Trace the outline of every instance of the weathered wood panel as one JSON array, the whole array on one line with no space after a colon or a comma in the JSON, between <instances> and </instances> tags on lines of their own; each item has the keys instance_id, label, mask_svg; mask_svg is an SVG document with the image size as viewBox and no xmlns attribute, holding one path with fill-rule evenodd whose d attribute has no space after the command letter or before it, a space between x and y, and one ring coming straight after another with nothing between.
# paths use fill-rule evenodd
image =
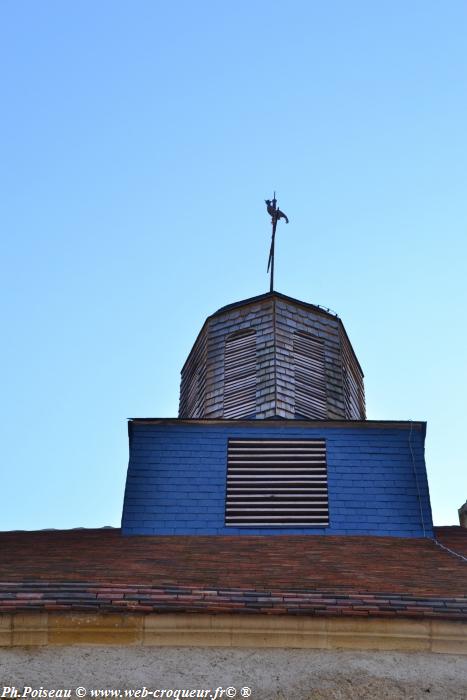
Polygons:
<instances>
[{"instance_id":1,"label":"weathered wood panel","mask_svg":"<svg viewBox=\"0 0 467 700\"><path fill-rule=\"evenodd\" d=\"M293 351L295 385L295 415L310 418L327 418L325 362L324 341L307 334L294 332Z\"/></svg>"},{"instance_id":2,"label":"weathered wood panel","mask_svg":"<svg viewBox=\"0 0 467 700\"><path fill-rule=\"evenodd\" d=\"M293 418L365 419L363 375L340 319L323 310L273 292L221 310L207 319L182 371L179 417L237 418L252 417L263 419L272 417ZM252 349L251 337L255 337L255 353Z\"/></svg>"},{"instance_id":3,"label":"weathered wood panel","mask_svg":"<svg viewBox=\"0 0 467 700\"><path fill-rule=\"evenodd\" d=\"M272 408L269 415L273 415L272 409L274 405L273 346L272 307L271 299L265 302L248 304L243 307L235 308L210 318L209 325L206 417L226 417L224 412L225 370L225 354L227 338L233 334L248 331L256 331L256 367L255 408L254 412L258 418L258 413L265 404L270 403Z\"/></svg>"},{"instance_id":4,"label":"weathered wood panel","mask_svg":"<svg viewBox=\"0 0 467 700\"><path fill-rule=\"evenodd\" d=\"M278 297L275 305L277 349L277 361L279 369L277 378L278 401L287 408L285 418L295 418L300 416L322 418L346 418L343 385L339 328L339 321L336 317L321 311ZM296 378L294 352L294 339L298 333L304 335L322 345L324 362L321 366L322 378L318 395L310 386L307 398L309 409L308 413L302 414L304 396L300 389L296 390L295 382ZM325 408L320 413L319 408L323 409L323 389L326 395ZM314 416L308 415L313 405L316 412Z\"/></svg>"},{"instance_id":5,"label":"weathered wood panel","mask_svg":"<svg viewBox=\"0 0 467 700\"><path fill-rule=\"evenodd\" d=\"M349 419L360 420L366 418L365 396L364 392L363 373L345 332L342 327L340 330L342 353L342 361L346 407L346 417Z\"/></svg>"},{"instance_id":6,"label":"weathered wood panel","mask_svg":"<svg viewBox=\"0 0 467 700\"><path fill-rule=\"evenodd\" d=\"M256 354L256 332L252 330L247 330L228 336L225 343L224 368L224 405L223 414L225 418L234 418L247 417L256 413L256 387L257 377Z\"/></svg>"},{"instance_id":7,"label":"weathered wood panel","mask_svg":"<svg viewBox=\"0 0 467 700\"><path fill-rule=\"evenodd\" d=\"M179 410L179 417L184 418L199 418L204 417L205 413L206 387L206 380L207 360L206 356L207 344L207 328L205 327L197 339L188 358L182 371L181 382Z\"/></svg>"}]
</instances>

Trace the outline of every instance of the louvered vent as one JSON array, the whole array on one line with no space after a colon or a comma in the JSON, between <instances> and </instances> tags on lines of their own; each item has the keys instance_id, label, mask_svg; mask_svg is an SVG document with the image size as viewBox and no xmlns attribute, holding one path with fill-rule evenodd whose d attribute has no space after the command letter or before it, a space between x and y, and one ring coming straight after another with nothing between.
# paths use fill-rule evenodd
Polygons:
<instances>
[{"instance_id":1,"label":"louvered vent","mask_svg":"<svg viewBox=\"0 0 467 700\"><path fill-rule=\"evenodd\" d=\"M324 342L310 335L302 333L294 333L295 400L295 414L310 418L327 418L326 393L326 382L324 352Z\"/></svg>"},{"instance_id":2,"label":"louvered vent","mask_svg":"<svg viewBox=\"0 0 467 700\"><path fill-rule=\"evenodd\" d=\"M348 414L353 418L358 420L361 416L361 407L359 387L358 383L351 368L344 368L344 384L346 392L346 403Z\"/></svg>"},{"instance_id":3,"label":"louvered vent","mask_svg":"<svg viewBox=\"0 0 467 700\"><path fill-rule=\"evenodd\" d=\"M235 526L294 526L328 526L328 505L326 451L325 440L228 440L228 463L226 517L226 525Z\"/></svg>"},{"instance_id":4,"label":"louvered vent","mask_svg":"<svg viewBox=\"0 0 467 700\"><path fill-rule=\"evenodd\" d=\"M189 358L182 371L182 376L179 411L179 417L186 418L199 418L203 416L205 408L206 384L206 356L207 350L206 337L201 336L200 340L196 345L190 354Z\"/></svg>"},{"instance_id":5,"label":"louvered vent","mask_svg":"<svg viewBox=\"0 0 467 700\"><path fill-rule=\"evenodd\" d=\"M235 335L227 338L225 348L224 381L224 418L239 418L249 416L255 413L256 405L256 334L254 330Z\"/></svg>"}]
</instances>

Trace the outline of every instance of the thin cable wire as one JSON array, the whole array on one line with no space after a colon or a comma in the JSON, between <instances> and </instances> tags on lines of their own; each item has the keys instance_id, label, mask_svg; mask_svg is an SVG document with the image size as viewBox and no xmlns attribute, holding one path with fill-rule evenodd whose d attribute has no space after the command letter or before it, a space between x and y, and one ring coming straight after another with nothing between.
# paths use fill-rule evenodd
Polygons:
<instances>
[{"instance_id":1,"label":"thin cable wire","mask_svg":"<svg viewBox=\"0 0 467 700\"><path fill-rule=\"evenodd\" d=\"M435 544L457 557L466 562L467 562L467 557L447 547L440 542L435 538L434 540Z\"/></svg>"},{"instance_id":2,"label":"thin cable wire","mask_svg":"<svg viewBox=\"0 0 467 700\"><path fill-rule=\"evenodd\" d=\"M409 417L410 427L409 440L410 454L412 458L412 465L413 471L415 478L415 482L417 486L418 499L418 503L420 507L420 516L422 523L423 532L423 536L426 537L425 520L423 516L422 499L420 493L420 488L418 482L417 471L415 465L415 458L412 447L412 428L413 424L411 419ZM433 539L434 543L454 556L463 561L467 562L467 558L452 549L450 549L440 542L434 537Z\"/></svg>"},{"instance_id":3,"label":"thin cable wire","mask_svg":"<svg viewBox=\"0 0 467 700\"><path fill-rule=\"evenodd\" d=\"M424 536L426 536L426 531L424 522L423 511L421 501L421 497L416 469L415 460L412 445L412 433L413 423L411 419L409 419L410 424L411 424L409 436L409 444L412 461L412 464L415 478L419 502L421 519ZM434 543L441 548L464 561L467 562L467 557L447 547L440 542L434 537Z\"/></svg>"}]
</instances>

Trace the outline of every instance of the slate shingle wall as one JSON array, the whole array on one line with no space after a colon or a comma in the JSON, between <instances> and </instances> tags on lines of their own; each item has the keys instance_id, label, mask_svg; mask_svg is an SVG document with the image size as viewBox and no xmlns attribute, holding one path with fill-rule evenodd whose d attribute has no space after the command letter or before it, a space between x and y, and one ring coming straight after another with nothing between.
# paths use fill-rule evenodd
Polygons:
<instances>
[{"instance_id":1,"label":"slate shingle wall","mask_svg":"<svg viewBox=\"0 0 467 700\"><path fill-rule=\"evenodd\" d=\"M172 421L153 423L130 422L130 457L122 520L123 534L178 534L196 535L277 534L384 535L406 537L432 536L432 520L424 456L424 424L372 425L353 424L333 426L310 422L309 427L292 420L259 424L253 421L249 424L227 421L216 423ZM302 528L247 528L225 527L224 523L228 438L325 438L327 452L330 527ZM409 437L411 441L417 479L414 474ZM421 511L424 519L425 534L421 523Z\"/></svg>"}]
</instances>

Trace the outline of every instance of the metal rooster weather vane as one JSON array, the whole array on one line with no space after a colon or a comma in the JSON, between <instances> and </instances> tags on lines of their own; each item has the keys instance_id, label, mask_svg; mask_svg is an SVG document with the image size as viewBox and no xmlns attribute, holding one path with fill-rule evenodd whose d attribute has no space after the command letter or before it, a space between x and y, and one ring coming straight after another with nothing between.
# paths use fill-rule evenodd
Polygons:
<instances>
[{"instance_id":1,"label":"metal rooster weather vane","mask_svg":"<svg viewBox=\"0 0 467 700\"><path fill-rule=\"evenodd\" d=\"M274 262L275 242L275 238L277 223L282 217L288 225L289 220L285 213L282 212L277 206L276 193L274 192L273 200L265 200L268 214L271 216L272 230L272 236L267 271L271 270L270 283L270 292L273 292L274 282Z\"/></svg>"}]
</instances>

